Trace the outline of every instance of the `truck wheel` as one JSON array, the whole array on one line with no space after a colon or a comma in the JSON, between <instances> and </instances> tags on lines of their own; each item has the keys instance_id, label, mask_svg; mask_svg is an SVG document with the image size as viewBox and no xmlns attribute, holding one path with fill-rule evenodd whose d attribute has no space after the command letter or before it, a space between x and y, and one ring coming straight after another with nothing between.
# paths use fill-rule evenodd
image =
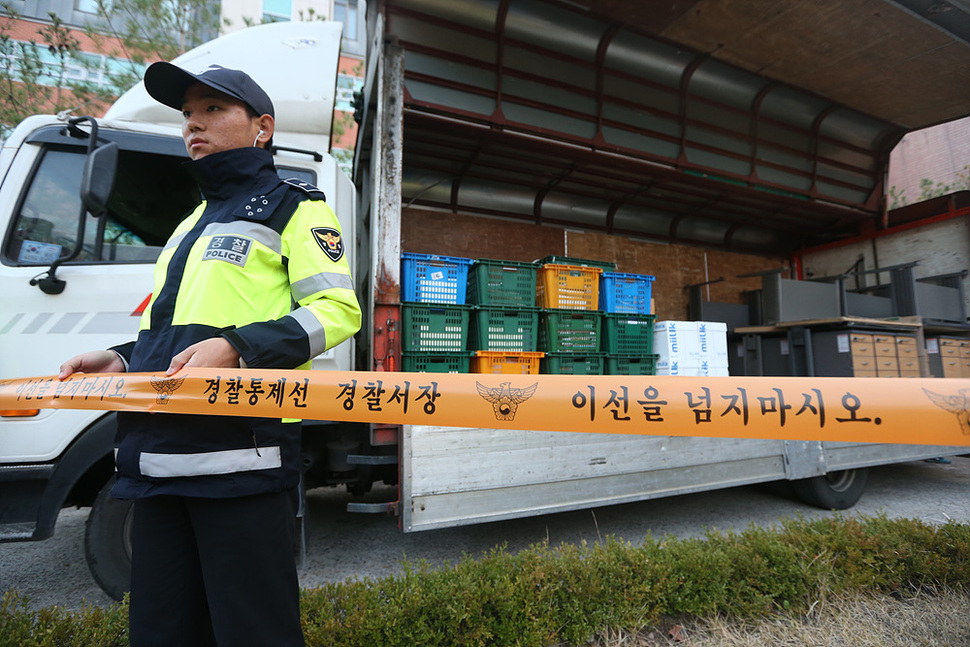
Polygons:
<instances>
[{"instance_id":1,"label":"truck wheel","mask_svg":"<svg viewBox=\"0 0 970 647\"><path fill-rule=\"evenodd\" d=\"M793 488L797 496L806 503L825 509L845 510L852 507L859 501L866 487L868 472L868 467L833 472L817 477L795 480L791 482Z\"/></svg>"},{"instance_id":2,"label":"truck wheel","mask_svg":"<svg viewBox=\"0 0 970 647\"><path fill-rule=\"evenodd\" d=\"M104 591L112 598L120 601L130 589L131 571L131 544L132 502L110 498L110 490L116 480L113 476L100 491L95 499L86 523L85 534L85 555L90 570L95 580Z\"/></svg>"}]
</instances>

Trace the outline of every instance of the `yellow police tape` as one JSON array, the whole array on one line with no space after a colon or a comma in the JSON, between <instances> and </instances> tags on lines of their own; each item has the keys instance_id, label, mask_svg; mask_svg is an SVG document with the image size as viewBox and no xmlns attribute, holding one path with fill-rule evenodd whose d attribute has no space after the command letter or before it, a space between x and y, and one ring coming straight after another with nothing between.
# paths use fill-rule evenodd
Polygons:
<instances>
[{"instance_id":1,"label":"yellow police tape","mask_svg":"<svg viewBox=\"0 0 970 647\"><path fill-rule=\"evenodd\" d=\"M274 370L185 369L171 377L144 373L76 375L62 382L51 376L0 380L0 410L60 408L275 417L437 426L608 433L970 446L970 379L775 377L601 376L296 371Z\"/></svg>"}]
</instances>

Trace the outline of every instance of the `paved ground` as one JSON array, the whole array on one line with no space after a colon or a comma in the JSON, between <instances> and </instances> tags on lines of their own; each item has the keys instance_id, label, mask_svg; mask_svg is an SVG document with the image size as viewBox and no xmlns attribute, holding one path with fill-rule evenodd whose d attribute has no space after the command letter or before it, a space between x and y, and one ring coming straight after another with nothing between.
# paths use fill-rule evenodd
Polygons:
<instances>
[{"instance_id":1,"label":"paved ground","mask_svg":"<svg viewBox=\"0 0 970 647\"><path fill-rule=\"evenodd\" d=\"M458 561L464 554L475 556L504 543L513 551L547 540L554 545L566 542L594 541L612 535L637 544L648 534L686 537L704 533L706 529L742 530L752 524L769 526L795 514L810 518L832 515L794 501L781 483L730 489L596 509L409 534L401 534L393 517L346 513L346 497L339 491L318 490L309 494L308 558L301 580L306 587L357 577L379 577L399 572L402 562L425 560L435 564ZM111 602L91 579L83 555L83 533L87 509L62 511L53 539L44 542L0 544L0 591L16 589L29 596L34 607L57 605L76 609L86 602L102 606ZM949 519L970 524L970 459L958 457L949 465L916 462L871 469L866 494L850 514L916 518L933 523L944 523ZM393 499L395 490L386 488L372 492L371 498Z\"/></svg>"}]
</instances>

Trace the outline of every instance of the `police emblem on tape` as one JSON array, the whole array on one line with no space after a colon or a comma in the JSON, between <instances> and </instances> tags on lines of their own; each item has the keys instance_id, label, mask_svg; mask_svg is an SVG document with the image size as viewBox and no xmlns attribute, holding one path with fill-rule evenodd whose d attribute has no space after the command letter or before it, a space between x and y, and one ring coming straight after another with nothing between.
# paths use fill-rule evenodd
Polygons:
<instances>
[{"instance_id":1,"label":"police emblem on tape","mask_svg":"<svg viewBox=\"0 0 970 647\"><path fill-rule=\"evenodd\" d=\"M481 397L492 404L496 420L514 420L518 405L525 402L533 396L538 386L538 382L526 388L511 388L511 382L502 382L498 388L488 387L476 381L476 387Z\"/></svg>"},{"instance_id":2,"label":"police emblem on tape","mask_svg":"<svg viewBox=\"0 0 970 647\"><path fill-rule=\"evenodd\" d=\"M334 263L342 258L344 253L344 247L341 234L337 229L322 227L312 228L311 232L323 251Z\"/></svg>"},{"instance_id":3,"label":"police emblem on tape","mask_svg":"<svg viewBox=\"0 0 970 647\"><path fill-rule=\"evenodd\" d=\"M934 404L944 410L956 415L961 430L964 435L970 435L970 389L962 389L959 391L960 395L946 395L933 392L923 388L924 392Z\"/></svg>"},{"instance_id":4,"label":"police emblem on tape","mask_svg":"<svg viewBox=\"0 0 970 647\"><path fill-rule=\"evenodd\" d=\"M209 242L202 256L202 261L220 260L244 267L251 249L252 240L237 236L224 235L226 236L214 236Z\"/></svg>"},{"instance_id":5,"label":"police emblem on tape","mask_svg":"<svg viewBox=\"0 0 970 647\"><path fill-rule=\"evenodd\" d=\"M160 378L156 376L151 376L150 381L152 388L157 392L156 403L163 405L167 404L172 394L182 386L186 378Z\"/></svg>"}]
</instances>

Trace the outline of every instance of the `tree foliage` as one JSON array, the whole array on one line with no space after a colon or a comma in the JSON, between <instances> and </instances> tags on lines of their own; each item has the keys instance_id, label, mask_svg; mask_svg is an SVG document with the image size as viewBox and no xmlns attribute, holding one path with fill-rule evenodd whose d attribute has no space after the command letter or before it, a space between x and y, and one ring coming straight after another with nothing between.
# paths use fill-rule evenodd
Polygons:
<instances>
[{"instance_id":1,"label":"tree foliage","mask_svg":"<svg viewBox=\"0 0 970 647\"><path fill-rule=\"evenodd\" d=\"M934 181L928 177L920 180L920 195L916 198L916 202L920 202L943 196L953 192L970 190L970 165L965 165L962 171L956 173L956 179L949 183ZM900 190L895 185L890 188L890 209L894 209L908 205L908 200L905 194L905 189Z\"/></svg>"},{"instance_id":2,"label":"tree foliage","mask_svg":"<svg viewBox=\"0 0 970 647\"><path fill-rule=\"evenodd\" d=\"M161 60L171 60L192 48L217 36L219 24L218 5L204 0L96 0L97 19L86 28L88 36L94 41L99 52L116 57L124 64L121 69L108 75L113 96L117 96L141 80L146 64Z\"/></svg>"},{"instance_id":3,"label":"tree foliage","mask_svg":"<svg viewBox=\"0 0 970 647\"><path fill-rule=\"evenodd\" d=\"M12 38L18 16L6 2L0 5L0 90L3 100L0 104L0 136L6 137L10 129L25 117L38 112L59 112L89 102L90 94L79 84L70 80L68 72L80 44L77 37L56 14L49 13L50 23L40 26L35 32L35 40L23 41Z\"/></svg>"},{"instance_id":4,"label":"tree foliage","mask_svg":"<svg viewBox=\"0 0 970 647\"><path fill-rule=\"evenodd\" d=\"M14 38L21 16L7 3L0 4L0 137L5 137L18 122L31 114L69 112L96 114L140 80L147 64L157 60L170 60L217 35L219 24L218 7L204 0L96 0L96 13L91 23L82 29L69 27L57 14L48 13L50 24L38 25L36 31L28 37ZM81 35L89 42L82 50Z\"/></svg>"}]
</instances>

